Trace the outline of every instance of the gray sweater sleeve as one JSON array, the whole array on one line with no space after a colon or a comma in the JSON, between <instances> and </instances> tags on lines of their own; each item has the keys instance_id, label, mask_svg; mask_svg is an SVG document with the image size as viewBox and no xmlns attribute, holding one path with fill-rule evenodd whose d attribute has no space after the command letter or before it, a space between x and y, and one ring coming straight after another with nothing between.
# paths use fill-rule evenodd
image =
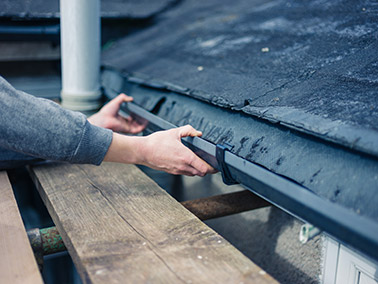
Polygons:
<instances>
[{"instance_id":1,"label":"gray sweater sleeve","mask_svg":"<svg viewBox=\"0 0 378 284\"><path fill-rule=\"evenodd\" d=\"M14 89L7 81L0 77L0 147L12 151L37 158L60 161L66 161L72 163L85 163L99 165L103 160L112 140L112 131L91 125L83 114L63 109L57 104L49 100L35 97Z\"/></svg>"}]
</instances>

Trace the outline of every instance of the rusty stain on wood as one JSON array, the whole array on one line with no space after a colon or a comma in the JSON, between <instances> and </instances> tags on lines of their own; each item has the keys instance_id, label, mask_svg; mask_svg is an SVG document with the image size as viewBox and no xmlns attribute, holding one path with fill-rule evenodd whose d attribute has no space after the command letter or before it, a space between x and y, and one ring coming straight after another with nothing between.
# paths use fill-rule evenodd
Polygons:
<instances>
[{"instance_id":1,"label":"rusty stain on wood","mask_svg":"<svg viewBox=\"0 0 378 284\"><path fill-rule=\"evenodd\" d=\"M247 190L237 192L219 195L203 198L181 202L183 206L195 215L201 220L207 220L239 213L256 209L268 206L272 205L271 204L258 196Z\"/></svg>"},{"instance_id":2,"label":"rusty stain on wood","mask_svg":"<svg viewBox=\"0 0 378 284\"><path fill-rule=\"evenodd\" d=\"M0 172L0 257L0 282L3 283L21 284L28 283L43 283L39 270L30 245L13 193L13 191L8 178L6 172Z\"/></svg>"}]
</instances>

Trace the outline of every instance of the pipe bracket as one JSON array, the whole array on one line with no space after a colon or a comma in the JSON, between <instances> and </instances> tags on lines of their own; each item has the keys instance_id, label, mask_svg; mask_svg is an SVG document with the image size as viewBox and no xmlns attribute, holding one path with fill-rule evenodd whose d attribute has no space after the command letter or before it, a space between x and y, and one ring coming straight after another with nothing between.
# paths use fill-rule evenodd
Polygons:
<instances>
[{"instance_id":1,"label":"pipe bracket","mask_svg":"<svg viewBox=\"0 0 378 284\"><path fill-rule=\"evenodd\" d=\"M234 147L226 143L224 145L218 144L216 146L216 158L220 172L221 172L223 181L226 185L229 185L238 184L238 183L232 176L225 162L225 152L230 150Z\"/></svg>"}]
</instances>

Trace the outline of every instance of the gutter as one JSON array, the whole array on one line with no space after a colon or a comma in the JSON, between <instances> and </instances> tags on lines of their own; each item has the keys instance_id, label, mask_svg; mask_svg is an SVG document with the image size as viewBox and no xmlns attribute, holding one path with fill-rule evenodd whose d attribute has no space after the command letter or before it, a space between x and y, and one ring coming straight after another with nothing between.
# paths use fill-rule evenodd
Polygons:
<instances>
[{"instance_id":1,"label":"gutter","mask_svg":"<svg viewBox=\"0 0 378 284\"><path fill-rule=\"evenodd\" d=\"M378 224L371 219L359 215L352 211L340 205L320 197L307 188L289 179L274 173L261 165L249 161L229 151L229 146L225 144L217 145L198 137L184 138L183 143L190 148L199 156L221 172L226 184L239 183L252 192L297 218L313 225L322 231L336 238L345 245L350 246L373 258L378 260ZM137 119L145 120L149 122L147 129L150 132L169 129L177 126L157 116L134 103L123 104L120 114L125 116L130 115ZM110 99L118 94L118 90L124 88L122 81L114 77L107 83L106 94Z\"/></svg>"}]
</instances>

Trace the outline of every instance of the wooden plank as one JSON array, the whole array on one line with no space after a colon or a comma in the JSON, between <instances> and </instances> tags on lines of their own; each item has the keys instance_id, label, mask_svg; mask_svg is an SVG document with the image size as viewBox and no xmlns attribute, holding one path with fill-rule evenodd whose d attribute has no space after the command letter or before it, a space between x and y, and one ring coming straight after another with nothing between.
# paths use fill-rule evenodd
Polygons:
<instances>
[{"instance_id":1,"label":"wooden plank","mask_svg":"<svg viewBox=\"0 0 378 284\"><path fill-rule=\"evenodd\" d=\"M43 283L42 279L29 242L13 193L13 191L6 172L0 172L0 283L24 284L25 283Z\"/></svg>"},{"instance_id":2,"label":"wooden plank","mask_svg":"<svg viewBox=\"0 0 378 284\"><path fill-rule=\"evenodd\" d=\"M214 231L208 227L170 196L136 167L131 165L104 163L100 167L85 165L52 164L35 167L30 170L43 199L55 223L58 228L84 282L103 283L276 283L275 281Z\"/></svg>"}]
</instances>

